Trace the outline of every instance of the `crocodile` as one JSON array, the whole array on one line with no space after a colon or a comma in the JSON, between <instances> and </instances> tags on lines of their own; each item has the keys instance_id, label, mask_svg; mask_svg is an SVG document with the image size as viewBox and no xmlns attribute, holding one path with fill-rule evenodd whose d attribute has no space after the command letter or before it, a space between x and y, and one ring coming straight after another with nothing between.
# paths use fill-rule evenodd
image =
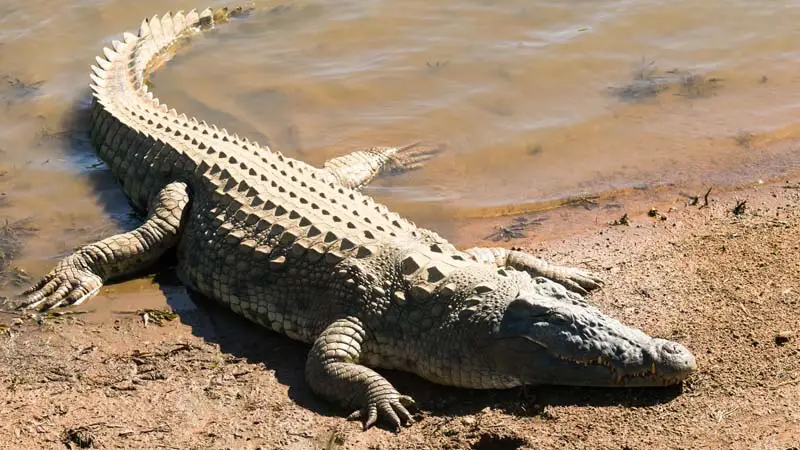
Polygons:
<instances>
[{"instance_id":1,"label":"crocodile","mask_svg":"<svg viewBox=\"0 0 800 450\"><path fill-rule=\"evenodd\" d=\"M196 35L250 12L247 8L220 8L167 14L143 20L137 34L126 32L97 58L91 74L90 138L93 146L144 221L137 228L83 246L61 260L40 281L10 301L9 308L42 310L80 304L98 292L104 283L132 276L153 265L168 251L176 252L178 277L189 290L219 302L253 322L311 346L305 365L305 380L316 394L353 411L349 418L360 420L365 430L380 420L395 429L413 423L413 398L402 394L375 369L399 369L439 384L478 389L506 389L529 384L550 384L604 387L678 385L697 369L693 354L681 343L652 337L613 318L585 299L588 293L603 286L601 279L587 270L552 264L526 252L498 247L459 249L435 232L416 226L363 193L362 188L383 173L417 169L441 149L424 145L370 148L337 157L318 168L167 107L154 96L148 82L151 74Z\"/></svg>"}]
</instances>

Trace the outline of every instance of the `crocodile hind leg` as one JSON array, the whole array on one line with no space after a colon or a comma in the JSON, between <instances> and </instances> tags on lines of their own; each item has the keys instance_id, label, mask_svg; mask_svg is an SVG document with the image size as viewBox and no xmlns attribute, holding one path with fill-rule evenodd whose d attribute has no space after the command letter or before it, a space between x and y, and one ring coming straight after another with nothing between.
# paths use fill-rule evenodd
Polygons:
<instances>
[{"instance_id":1,"label":"crocodile hind leg","mask_svg":"<svg viewBox=\"0 0 800 450\"><path fill-rule=\"evenodd\" d=\"M417 143L402 147L378 147L367 150L353 152L349 154L326 161L324 165L325 170L344 186L353 189L360 189L370 182L379 175L399 173L417 169L441 151L439 147L426 146Z\"/></svg>"},{"instance_id":2,"label":"crocodile hind leg","mask_svg":"<svg viewBox=\"0 0 800 450\"><path fill-rule=\"evenodd\" d=\"M132 231L112 236L97 242L83 246L59 262L56 267L31 288L22 293L15 306L21 309L38 308L44 310L70 304L80 304L97 292L105 281L132 273L145 268L153 263L169 249L177 244L183 216L187 208L189 197L186 184L182 182L174 182L166 186L155 195L148 208L148 217L142 225Z\"/></svg>"},{"instance_id":3,"label":"crocodile hind leg","mask_svg":"<svg viewBox=\"0 0 800 450\"><path fill-rule=\"evenodd\" d=\"M366 334L361 321L350 316L336 321L325 329L316 340L308 356L305 370L307 382L316 393L347 408L355 408L349 419L362 419L365 430L374 424L379 417L388 420L396 428L414 422L407 408L415 406L412 398L401 394L382 376L373 370L359 363Z\"/></svg>"},{"instance_id":4,"label":"crocodile hind leg","mask_svg":"<svg viewBox=\"0 0 800 450\"><path fill-rule=\"evenodd\" d=\"M554 265L544 260L525 252L496 247L488 248L476 247L464 251L477 261L495 264L499 267L509 267L527 272L532 276L540 276L549 279L562 285L572 291L585 295L590 291L599 288L604 283L597 276L581 269L570 267Z\"/></svg>"}]
</instances>

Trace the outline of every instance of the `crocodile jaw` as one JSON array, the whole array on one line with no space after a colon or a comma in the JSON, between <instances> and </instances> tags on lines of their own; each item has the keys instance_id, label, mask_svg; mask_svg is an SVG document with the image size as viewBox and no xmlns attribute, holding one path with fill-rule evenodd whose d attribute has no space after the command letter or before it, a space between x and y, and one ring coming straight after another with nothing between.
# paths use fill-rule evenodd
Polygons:
<instances>
[{"instance_id":1,"label":"crocodile jaw","mask_svg":"<svg viewBox=\"0 0 800 450\"><path fill-rule=\"evenodd\" d=\"M651 337L640 330L623 324L584 302L559 299L540 295L534 291L522 295L509 303L492 339L490 350L497 371L517 378L520 383L605 387L666 386L680 383L696 370L696 360L687 348L676 342Z\"/></svg>"}]
</instances>

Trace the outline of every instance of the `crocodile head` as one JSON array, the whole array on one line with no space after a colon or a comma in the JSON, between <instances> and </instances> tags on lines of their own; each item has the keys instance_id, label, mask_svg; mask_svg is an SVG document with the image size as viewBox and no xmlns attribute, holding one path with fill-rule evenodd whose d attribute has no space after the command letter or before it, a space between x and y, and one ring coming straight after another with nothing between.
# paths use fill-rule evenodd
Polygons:
<instances>
[{"instance_id":1,"label":"crocodile head","mask_svg":"<svg viewBox=\"0 0 800 450\"><path fill-rule=\"evenodd\" d=\"M489 350L496 369L504 375L514 377L524 384L549 384L604 387L665 386L679 383L690 375L696 368L695 358L687 348L676 342L651 337L639 330L625 325L601 312L581 299L564 296L543 295L535 290L528 292L524 291L507 305L493 335Z\"/></svg>"}]
</instances>

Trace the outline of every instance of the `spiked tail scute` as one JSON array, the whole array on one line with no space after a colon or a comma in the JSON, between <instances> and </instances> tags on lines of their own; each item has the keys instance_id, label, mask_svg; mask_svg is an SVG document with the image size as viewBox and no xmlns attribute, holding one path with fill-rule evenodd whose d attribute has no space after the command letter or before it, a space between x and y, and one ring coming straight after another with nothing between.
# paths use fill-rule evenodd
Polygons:
<instances>
[{"instance_id":1,"label":"spiked tail scute","mask_svg":"<svg viewBox=\"0 0 800 450\"><path fill-rule=\"evenodd\" d=\"M176 119L178 113L173 109L169 109L155 98L147 87L148 76L169 58L188 37L212 28L217 24L227 22L232 18L245 15L251 11L251 8L232 8L206 9L199 13L195 10L184 12L167 13L160 17L156 15L142 21L137 34L125 32L120 40L113 41L111 45L103 49L103 56L96 57L97 65L91 67L91 88L96 99L93 106L113 113L122 122L131 127L141 120L150 121L153 113L170 116L170 120ZM184 116L180 118L183 127L188 123L188 119ZM229 134L223 130L223 138L231 139Z\"/></svg>"}]
</instances>

